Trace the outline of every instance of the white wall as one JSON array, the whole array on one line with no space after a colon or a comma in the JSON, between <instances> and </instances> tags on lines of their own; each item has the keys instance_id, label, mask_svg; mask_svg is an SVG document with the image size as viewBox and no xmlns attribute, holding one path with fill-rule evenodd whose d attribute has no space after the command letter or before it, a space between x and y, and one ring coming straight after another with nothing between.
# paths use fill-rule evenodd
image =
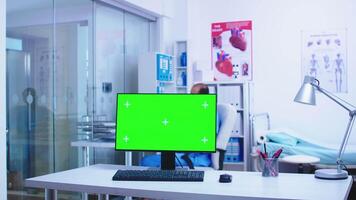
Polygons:
<instances>
[{"instance_id":1,"label":"white wall","mask_svg":"<svg viewBox=\"0 0 356 200\"><path fill-rule=\"evenodd\" d=\"M159 19L162 20L162 26L161 26L163 33L161 39L160 37L161 42L161 46L160 50L166 53L173 54L174 42L181 40L187 40L187 0L165 0L163 6L164 10L163 11L164 14Z\"/></svg>"},{"instance_id":2,"label":"white wall","mask_svg":"<svg viewBox=\"0 0 356 200\"><path fill-rule=\"evenodd\" d=\"M187 15L188 12L187 7L187 1L190 1L188 0L173 0L175 1L169 0L172 2L170 6L171 6L172 10L172 29L172 36L173 40L178 41L183 40L187 40L187 26L188 28L187 22L188 24Z\"/></svg>"},{"instance_id":3,"label":"white wall","mask_svg":"<svg viewBox=\"0 0 356 200\"><path fill-rule=\"evenodd\" d=\"M164 7L165 1L163 0L124 0L127 2L131 4L135 5L139 7L147 10L151 12L155 13L159 15L164 15ZM119 1L120 3L120 0Z\"/></svg>"},{"instance_id":4,"label":"white wall","mask_svg":"<svg viewBox=\"0 0 356 200\"><path fill-rule=\"evenodd\" d=\"M5 58L5 32L6 28L5 24L6 10L6 0L0 0L0 162L0 199L7 199L7 189L6 184L7 186L6 175L6 132L5 134L6 128L6 90L6 78L5 73L6 75Z\"/></svg>"},{"instance_id":5,"label":"white wall","mask_svg":"<svg viewBox=\"0 0 356 200\"><path fill-rule=\"evenodd\" d=\"M344 133L348 118L346 112L320 94L317 95L318 105L314 107L294 103L293 99L302 81L301 68L301 30L308 30L317 31L347 29L348 75L348 94L337 95L356 105L356 55L356 12L356 1L350 0L271 0L267 1L255 0L246 1L240 0L226 0L219 4L216 0L190 0L188 4L188 39L190 43L190 58L192 62L196 61L200 68L211 68L210 53L210 29L211 23L228 21L253 20L253 55L254 107L255 113L268 111L272 118L272 127L289 127L300 131L308 137L332 144L339 144ZM350 143L356 144L356 130L350 138Z\"/></svg>"},{"instance_id":6,"label":"white wall","mask_svg":"<svg viewBox=\"0 0 356 200\"><path fill-rule=\"evenodd\" d=\"M150 13L154 13L158 18L158 30L159 42L158 50L162 52L172 54L173 52L173 45L175 41L180 40L187 40L187 0L115 0L121 2L123 1L132 5L133 6L143 10Z\"/></svg>"}]
</instances>

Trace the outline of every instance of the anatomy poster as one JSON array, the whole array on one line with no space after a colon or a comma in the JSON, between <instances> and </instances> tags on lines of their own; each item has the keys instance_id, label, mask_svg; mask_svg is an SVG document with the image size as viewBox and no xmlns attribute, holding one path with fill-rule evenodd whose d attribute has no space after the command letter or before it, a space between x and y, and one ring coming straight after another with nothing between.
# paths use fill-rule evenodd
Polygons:
<instances>
[{"instance_id":1,"label":"anatomy poster","mask_svg":"<svg viewBox=\"0 0 356 200\"><path fill-rule=\"evenodd\" d=\"M331 92L338 93L347 93L347 62L346 35L346 30L338 30L340 31L315 32L302 32L302 76L307 75L312 76L319 80L322 87Z\"/></svg>"},{"instance_id":2,"label":"anatomy poster","mask_svg":"<svg viewBox=\"0 0 356 200\"><path fill-rule=\"evenodd\" d=\"M219 81L252 80L252 21L238 21L234 22L213 23L211 31L212 37L212 66L214 74L214 80Z\"/></svg>"}]
</instances>

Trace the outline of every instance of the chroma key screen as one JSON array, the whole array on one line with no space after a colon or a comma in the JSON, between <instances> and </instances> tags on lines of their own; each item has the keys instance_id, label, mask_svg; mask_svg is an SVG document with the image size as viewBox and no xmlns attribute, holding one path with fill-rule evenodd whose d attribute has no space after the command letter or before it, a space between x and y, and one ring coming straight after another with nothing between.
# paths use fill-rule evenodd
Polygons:
<instances>
[{"instance_id":1,"label":"chroma key screen","mask_svg":"<svg viewBox=\"0 0 356 200\"><path fill-rule=\"evenodd\" d=\"M216 144L216 103L217 99L215 94L117 94L116 142L115 149L118 150L163 151L171 151L182 152L186 151L193 152L215 152Z\"/></svg>"}]
</instances>

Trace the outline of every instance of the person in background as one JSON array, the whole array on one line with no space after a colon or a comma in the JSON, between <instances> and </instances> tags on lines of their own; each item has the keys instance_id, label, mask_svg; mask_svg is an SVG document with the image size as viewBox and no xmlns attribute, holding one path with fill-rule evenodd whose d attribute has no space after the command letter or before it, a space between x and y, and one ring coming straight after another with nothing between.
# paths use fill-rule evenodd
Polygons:
<instances>
[{"instance_id":1,"label":"person in background","mask_svg":"<svg viewBox=\"0 0 356 200\"><path fill-rule=\"evenodd\" d=\"M200 83L196 83L198 84L193 85L191 89L191 93L194 94L209 94L209 88L206 84Z\"/></svg>"},{"instance_id":2,"label":"person in background","mask_svg":"<svg viewBox=\"0 0 356 200\"><path fill-rule=\"evenodd\" d=\"M204 167L208 167L212 165L211 158L211 154L209 153L176 153L176 158L180 161L175 163L179 167L180 163L184 166L189 166L189 168L193 168L195 166ZM156 167L160 167L160 159L161 159L159 155L148 155L150 156L145 156L141 161L141 165L144 166ZM191 94L209 94L209 89L208 85L201 83L197 83L192 86L191 90ZM218 135L218 133L220 122L217 114L217 128L216 132Z\"/></svg>"}]
</instances>

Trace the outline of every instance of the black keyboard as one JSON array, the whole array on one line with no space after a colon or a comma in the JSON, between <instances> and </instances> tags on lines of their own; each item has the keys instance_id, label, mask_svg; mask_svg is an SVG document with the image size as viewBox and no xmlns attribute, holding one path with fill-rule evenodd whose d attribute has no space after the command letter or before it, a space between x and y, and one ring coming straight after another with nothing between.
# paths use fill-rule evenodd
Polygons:
<instances>
[{"instance_id":1,"label":"black keyboard","mask_svg":"<svg viewBox=\"0 0 356 200\"><path fill-rule=\"evenodd\" d=\"M173 181L194 182L202 182L204 178L204 171L199 171L177 170L118 170L112 179L116 181Z\"/></svg>"}]
</instances>

